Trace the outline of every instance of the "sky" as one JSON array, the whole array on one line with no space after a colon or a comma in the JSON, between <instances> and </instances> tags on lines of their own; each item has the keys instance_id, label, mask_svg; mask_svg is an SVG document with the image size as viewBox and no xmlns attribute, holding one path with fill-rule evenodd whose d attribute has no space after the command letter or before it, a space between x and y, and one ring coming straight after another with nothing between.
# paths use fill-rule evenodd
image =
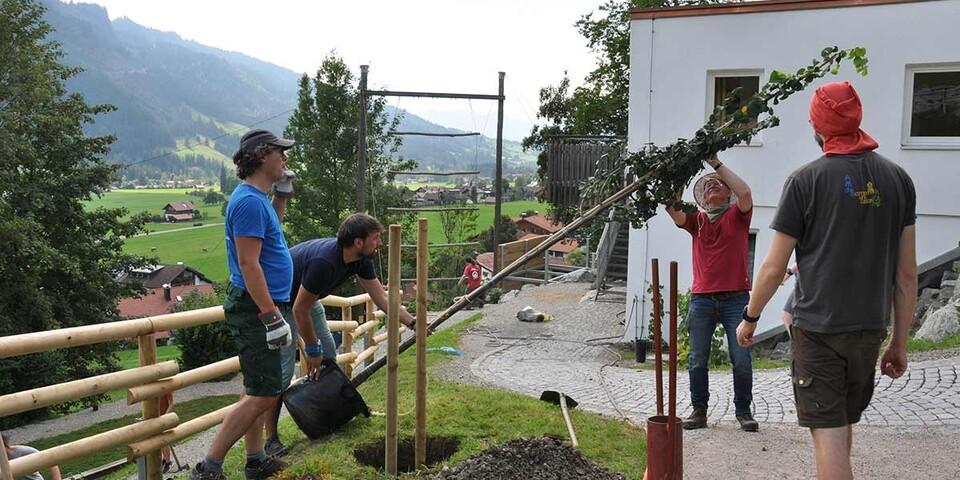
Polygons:
<instances>
[{"instance_id":1,"label":"sky","mask_svg":"<svg viewBox=\"0 0 960 480\"><path fill-rule=\"evenodd\" d=\"M504 137L516 141L527 135L536 120L540 88L558 83L567 71L576 86L595 65L595 57L573 25L582 15L595 11L604 0L480 0L332 1L278 0L268 1L231 0L83 0L105 6L111 19L127 17L136 23L159 30L177 32L181 37L214 47L243 53L302 73L314 74L322 59L332 51L341 56L359 78L359 65L370 64L369 87L397 90L497 94L498 71L506 72ZM496 101L424 100L392 97L387 102L442 125L496 136Z\"/></svg>"}]
</instances>

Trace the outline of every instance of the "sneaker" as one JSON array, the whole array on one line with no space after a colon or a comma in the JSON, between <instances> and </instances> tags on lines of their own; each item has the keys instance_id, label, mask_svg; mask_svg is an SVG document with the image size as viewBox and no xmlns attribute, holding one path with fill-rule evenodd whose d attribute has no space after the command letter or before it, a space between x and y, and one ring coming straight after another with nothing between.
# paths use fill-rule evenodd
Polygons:
<instances>
[{"instance_id":1,"label":"sneaker","mask_svg":"<svg viewBox=\"0 0 960 480\"><path fill-rule=\"evenodd\" d=\"M748 412L743 414L737 414L736 417L740 425L741 430L748 432L756 432L759 430L759 426L758 422L754 419L751 413Z\"/></svg>"},{"instance_id":2,"label":"sneaker","mask_svg":"<svg viewBox=\"0 0 960 480\"><path fill-rule=\"evenodd\" d=\"M257 465L253 466L248 462L244 470L246 480L265 480L279 472L285 469L288 465L285 463L272 457L266 457L268 458Z\"/></svg>"},{"instance_id":3,"label":"sneaker","mask_svg":"<svg viewBox=\"0 0 960 480\"><path fill-rule=\"evenodd\" d=\"M688 417L683 420L682 425L683 429L688 430L707 428L707 409L704 407L694 407L693 411Z\"/></svg>"},{"instance_id":4,"label":"sneaker","mask_svg":"<svg viewBox=\"0 0 960 480\"><path fill-rule=\"evenodd\" d=\"M227 477L221 472L211 472L205 471L204 464L205 463L201 462L196 464L195 468L191 472L189 478L191 480L227 480Z\"/></svg>"},{"instance_id":5,"label":"sneaker","mask_svg":"<svg viewBox=\"0 0 960 480\"><path fill-rule=\"evenodd\" d=\"M265 452L267 456L279 458L285 456L288 452L288 448L276 437L270 437L267 441L264 447Z\"/></svg>"}]
</instances>

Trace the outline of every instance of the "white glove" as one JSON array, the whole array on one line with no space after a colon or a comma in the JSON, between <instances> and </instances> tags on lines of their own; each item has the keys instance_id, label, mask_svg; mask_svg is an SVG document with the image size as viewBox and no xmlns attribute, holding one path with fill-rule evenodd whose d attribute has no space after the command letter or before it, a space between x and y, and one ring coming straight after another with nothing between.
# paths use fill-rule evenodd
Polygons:
<instances>
[{"instance_id":1,"label":"white glove","mask_svg":"<svg viewBox=\"0 0 960 480\"><path fill-rule=\"evenodd\" d=\"M258 317L264 324L266 328L266 342L269 349L274 350L291 345L292 341L292 333L290 327L285 320L279 310L272 310L272 311L260 314Z\"/></svg>"},{"instance_id":2,"label":"white glove","mask_svg":"<svg viewBox=\"0 0 960 480\"><path fill-rule=\"evenodd\" d=\"M293 197L293 181L295 177L295 174L292 170L284 169L282 177L274 183L274 190L275 194L281 197Z\"/></svg>"}]
</instances>

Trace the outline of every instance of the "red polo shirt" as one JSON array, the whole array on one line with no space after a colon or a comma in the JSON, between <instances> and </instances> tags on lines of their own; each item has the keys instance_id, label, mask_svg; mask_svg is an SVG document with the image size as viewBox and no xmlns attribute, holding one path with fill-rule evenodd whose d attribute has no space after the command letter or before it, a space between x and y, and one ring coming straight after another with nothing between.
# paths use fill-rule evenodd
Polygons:
<instances>
[{"instance_id":1,"label":"red polo shirt","mask_svg":"<svg viewBox=\"0 0 960 480\"><path fill-rule=\"evenodd\" d=\"M470 291L480 286L482 282L482 279L480 267L474 264L467 263L463 273L467 280L467 286Z\"/></svg>"},{"instance_id":2,"label":"red polo shirt","mask_svg":"<svg viewBox=\"0 0 960 480\"><path fill-rule=\"evenodd\" d=\"M686 223L681 227L692 235L692 250L694 281L691 291L698 294L750 290L751 284L747 262L748 258L748 246L749 228L752 216L752 209L746 213L740 212L736 205L732 205L716 222L711 223L707 214L701 211L686 216Z\"/></svg>"}]
</instances>

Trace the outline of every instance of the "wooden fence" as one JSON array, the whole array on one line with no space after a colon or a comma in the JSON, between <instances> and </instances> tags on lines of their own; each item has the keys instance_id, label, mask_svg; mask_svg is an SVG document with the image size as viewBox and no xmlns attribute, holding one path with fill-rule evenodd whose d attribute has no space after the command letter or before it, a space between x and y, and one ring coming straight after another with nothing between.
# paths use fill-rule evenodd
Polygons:
<instances>
[{"instance_id":1,"label":"wooden fence","mask_svg":"<svg viewBox=\"0 0 960 480\"><path fill-rule=\"evenodd\" d=\"M157 363L155 334L159 332L208 324L224 320L223 308L219 306L203 309L124 321L0 337L0 358L5 358L124 339L137 338L139 349L139 367L54 385L47 386L0 396L0 417L6 416L101 394L118 389L127 389L127 404L142 403L142 421L44 450L38 453L9 460L0 441L0 480L9 480L105 449L126 445L130 462L142 456L146 458L147 479L161 479L160 448L220 424L234 404L182 423L176 413L159 415L157 398L163 394L226 375L240 370L239 358L235 357L180 373L177 361ZM387 340L388 333L376 334L379 321L386 314L376 309L368 294L349 297L327 296L320 301L326 307L341 308L342 320L328 322L331 331L343 332L342 353L335 359L349 377L359 365L372 363L377 347ZM353 306L365 305L364 314L353 320ZM363 349L355 351L362 338ZM301 362L301 372L306 372L305 366ZM400 326L399 334L406 329Z\"/></svg>"}]
</instances>

